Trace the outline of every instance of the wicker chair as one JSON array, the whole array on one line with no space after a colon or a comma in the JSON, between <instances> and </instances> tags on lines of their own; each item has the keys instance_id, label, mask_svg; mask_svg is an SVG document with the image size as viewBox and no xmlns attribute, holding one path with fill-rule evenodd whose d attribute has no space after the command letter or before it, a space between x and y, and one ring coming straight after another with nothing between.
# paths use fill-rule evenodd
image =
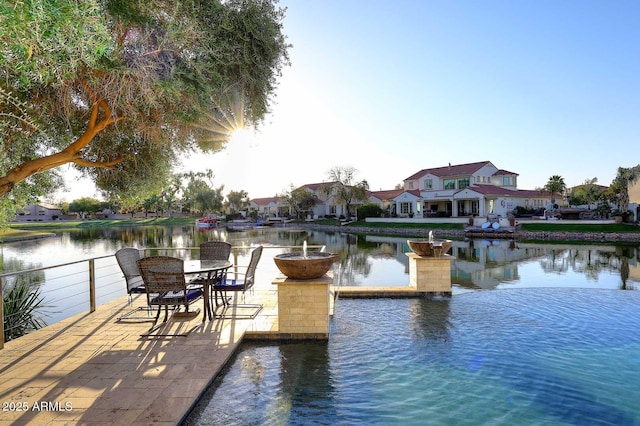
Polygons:
<instances>
[{"instance_id":1,"label":"wicker chair","mask_svg":"<svg viewBox=\"0 0 640 426\"><path fill-rule=\"evenodd\" d=\"M120 249L114 254L125 279L126 287L130 306L134 295L146 294L146 289L138 267L137 262L141 257L138 249L128 247ZM117 319L119 321L125 319L141 321L148 321L152 320L148 315L141 317L132 316L139 311L149 312L149 307L139 307L126 313Z\"/></svg>"},{"instance_id":2,"label":"wicker chair","mask_svg":"<svg viewBox=\"0 0 640 426\"><path fill-rule=\"evenodd\" d=\"M226 318L230 317L237 318L255 318L264 306L260 304L229 304L226 296L226 292L241 292L244 302L246 292L251 291L255 283L255 275L257 266L263 250L263 246L257 246L251 253L250 261L245 273L233 272L222 277L222 280L211 287L212 292L224 292L223 303L223 311L219 315L216 311L217 318ZM248 314L239 314L245 310L249 310ZM235 276L232 280L229 275ZM238 278L243 277L243 279Z\"/></svg>"},{"instance_id":3,"label":"wicker chair","mask_svg":"<svg viewBox=\"0 0 640 426\"><path fill-rule=\"evenodd\" d=\"M200 259L205 260L228 260L231 252L232 247L230 243L221 241L208 241L200 244Z\"/></svg>"},{"instance_id":4,"label":"wicker chair","mask_svg":"<svg viewBox=\"0 0 640 426\"><path fill-rule=\"evenodd\" d=\"M148 336L168 321L168 307L173 306L185 306L185 310L189 313L189 306L202 297L203 291L199 288L187 288L184 272L184 263L182 259L166 256L144 257L137 262L145 285L147 297L147 304L151 307L157 307L158 311L154 323L147 333L141 336ZM197 326L185 333L156 335L153 336L186 336ZM157 324L162 306L166 313L162 324Z\"/></svg>"},{"instance_id":5,"label":"wicker chair","mask_svg":"<svg viewBox=\"0 0 640 426\"><path fill-rule=\"evenodd\" d=\"M232 246L230 243L221 241L208 241L200 244L200 260L228 260L231 252ZM209 273L207 276L201 275L193 279L189 283L190 287L203 285L203 279L210 279L212 285L221 281L226 271L219 271L216 276L212 276ZM215 298L216 307L219 306L218 299L218 292L212 292L212 294Z\"/></svg>"}]
</instances>

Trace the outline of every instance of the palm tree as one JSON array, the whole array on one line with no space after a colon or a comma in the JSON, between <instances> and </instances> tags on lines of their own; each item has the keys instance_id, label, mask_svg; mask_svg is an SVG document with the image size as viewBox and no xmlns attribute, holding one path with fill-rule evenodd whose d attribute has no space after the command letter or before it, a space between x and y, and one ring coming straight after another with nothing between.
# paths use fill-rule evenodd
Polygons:
<instances>
[{"instance_id":1,"label":"palm tree","mask_svg":"<svg viewBox=\"0 0 640 426\"><path fill-rule=\"evenodd\" d=\"M640 178L640 165L628 168L619 167L617 175L613 182L617 189L618 201L618 206L621 211L625 213L628 209L629 201L629 194L628 192L629 186L633 186Z\"/></svg>"},{"instance_id":2,"label":"palm tree","mask_svg":"<svg viewBox=\"0 0 640 426\"><path fill-rule=\"evenodd\" d=\"M549 178L547 184L542 189L551 193L551 204L555 204L555 198L556 194L563 194L566 189L566 185L563 178L558 175L554 175Z\"/></svg>"}]
</instances>

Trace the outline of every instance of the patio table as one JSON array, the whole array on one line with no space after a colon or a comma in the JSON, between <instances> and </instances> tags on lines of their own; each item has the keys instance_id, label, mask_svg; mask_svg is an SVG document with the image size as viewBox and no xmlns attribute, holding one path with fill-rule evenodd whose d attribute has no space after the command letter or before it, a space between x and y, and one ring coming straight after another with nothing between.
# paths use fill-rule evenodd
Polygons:
<instances>
[{"instance_id":1,"label":"patio table","mask_svg":"<svg viewBox=\"0 0 640 426\"><path fill-rule=\"evenodd\" d=\"M208 315L209 320L213 320L213 313L210 304L210 286L218 280L222 279L226 272L233 264L227 260L189 260L184 262L184 271L185 275L201 275L203 284L204 314L203 321L206 321Z\"/></svg>"}]
</instances>

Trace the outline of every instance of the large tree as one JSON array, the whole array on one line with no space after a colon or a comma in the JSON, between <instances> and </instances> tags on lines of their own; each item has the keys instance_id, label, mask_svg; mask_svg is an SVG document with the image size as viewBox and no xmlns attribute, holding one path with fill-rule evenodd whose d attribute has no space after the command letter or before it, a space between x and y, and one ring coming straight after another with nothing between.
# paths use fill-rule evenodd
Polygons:
<instances>
[{"instance_id":1,"label":"large tree","mask_svg":"<svg viewBox=\"0 0 640 426\"><path fill-rule=\"evenodd\" d=\"M238 191L230 191L227 195L227 202L224 204L229 214L235 214L248 209L250 205L251 201L247 191L242 190Z\"/></svg>"},{"instance_id":2,"label":"large tree","mask_svg":"<svg viewBox=\"0 0 640 426\"><path fill-rule=\"evenodd\" d=\"M624 212L628 210L629 200L629 187L634 185L640 178L640 164L630 168L618 167L617 175L612 183L612 187L614 187L617 194L619 209Z\"/></svg>"},{"instance_id":3,"label":"large tree","mask_svg":"<svg viewBox=\"0 0 640 426\"><path fill-rule=\"evenodd\" d=\"M562 195L566 189L566 185L563 178L559 175L552 175L549 179L545 186L543 188L544 191L550 192L551 198L551 203L555 205L555 199L556 195Z\"/></svg>"},{"instance_id":4,"label":"large tree","mask_svg":"<svg viewBox=\"0 0 640 426\"><path fill-rule=\"evenodd\" d=\"M596 205L603 197L603 189L597 185L598 178L596 177L585 180L584 183L571 191L571 205L579 205L586 204L588 209L591 209L591 204Z\"/></svg>"},{"instance_id":5,"label":"large tree","mask_svg":"<svg viewBox=\"0 0 640 426\"><path fill-rule=\"evenodd\" d=\"M94 180L100 189L124 193L141 190L165 181L178 154L195 149L214 151L222 148L235 128L260 124L268 110L281 69L288 63L287 44L281 28L284 11L268 0L32 0L27 2L5 1L0 3L0 157L0 197L9 199L16 188L27 187L36 192L41 185L34 177L41 174L46 182L56 175L55 169L64 164L72 164Z\"/></svg>"},{"instance_id":6,"label":"large tree","mask_svg":"<svg viewBox=\"0 0 640 426\"><path fill-rule=\"evenodd\" d=\"M292 186L290 191L284 195L285 202L290 208L294 215L298 219L303 219L305 214L311 210L317 204L319 200L314 194L303 187L297 188L297 189Z\"/></svg>"},{"instance_id":7,"label":"large tree","mask_svg":"<svg viewBox=\"0 0 640 426\"><path fill-rule=\"evenodd\" d=\"M351 206L357 202L366 200L366 192L369 188L367 180L355 181L355 177L357 173L357 169L349 166L345 167L337 166L329 170L328 175L329 182L322 185L322 191L325 195L333 197L337 202L345 205L346 211L346 216L350 218L351 212Z\"/></svg>"},{"instance_id":8,"label":"large tree","mask_svg":"<svg viewBox=\"0 0 640 426\"><path fill-rule=\"evenodd\" d=\"M221 211L223 206L224 200L223 192L224 186L213 188L204 180L198 177L195 177L189 181L185 190L184 202L192 213L204 214L209 212L212 213L217 213Z\"/></svg>"}]
</instances>

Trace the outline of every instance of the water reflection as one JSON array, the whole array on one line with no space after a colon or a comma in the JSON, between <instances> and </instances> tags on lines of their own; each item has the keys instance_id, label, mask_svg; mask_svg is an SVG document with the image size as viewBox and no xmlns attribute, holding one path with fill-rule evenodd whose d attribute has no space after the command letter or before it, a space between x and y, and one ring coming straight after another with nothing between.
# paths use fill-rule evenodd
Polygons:
<instances>
[{"instance_id":1,"label":"water reflection","mask_svg":"<svg viewBox=\"0 0 640 426\"><path fill-rule=\"evenodd\" d=\"M284 343L278 346L280 363L280 384L277 398L280 404L279 421L274 421L273 416L268 423L272 424L288 424L285 420L292 416L299 418L304 413L314 412L333 416L337 413L334 402L329 360L329 347L328 342L311 341L313 342L289 343Z\"/></svg>"},{"instance_id":2,"label":"water reflection","mask_svg":"<svg viewBox=\"0 0 640 426\"><path fill-rule=\"evenodd\" d=\"M416 299L409 307L409 315L410 320L408 324L410 328L414 331L416 341L428 343L430 345L443 345L451 342L451 334L450 329L452 326L450 318L450 298L444 298L442 299Z\"/></svg>"},{"instance_id":3,"label":"water reflection","mask_svg":"<svg viewBox=\"0 0 640 426\"><path fill-rule=\"evenodd\" d=\"M334 269L337 284L353 286L408 286L407 237L340 233L293 228L260 228L228 233L225 229L201 230L192 225L177 227L147 226L143 227L120 227L108 229L87 229L61 232L55 238L2 244L4 257L38 262L45 266L111 254L122 247L152 248L157 247L196 247L204 241L213 240L227 241L235 246L246 247L261 245L301 246L306 241L308 245L326 246L328 251L340 254L341 261ZM640 246L549 244L524 243L506 240L469 240L454 242L451 253L455 258L452 270L453 293L479 289L493 289L511 287L569 286L626 289L640 288ZM268 283L277 273L277 269L268 260L278 252L272 251L261 262L260 267ZM196 253L185 252L178 255L196 256Z\"/></svg>"}]
</instances>

